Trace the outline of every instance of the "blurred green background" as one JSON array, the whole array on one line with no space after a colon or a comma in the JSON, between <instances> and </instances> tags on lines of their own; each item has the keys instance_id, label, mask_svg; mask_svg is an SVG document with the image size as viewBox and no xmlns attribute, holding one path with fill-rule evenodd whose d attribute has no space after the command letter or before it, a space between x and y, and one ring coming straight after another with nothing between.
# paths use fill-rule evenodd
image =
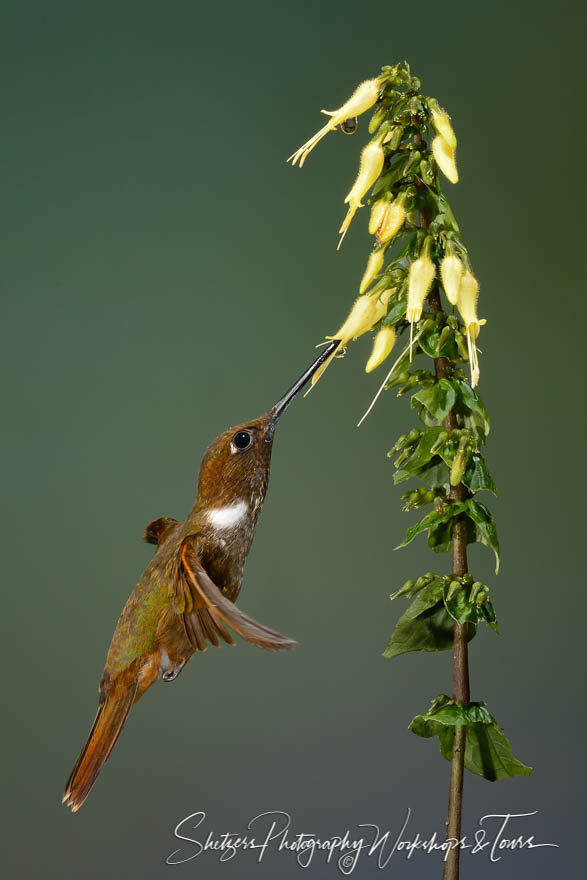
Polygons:
<instances>
[{"instance_id":1,"label":"blurred green background","mask_svg":"<svg viewBox=\"0 0 587 880\"><path fill-rule=\"evenodd\" d=\"M163 514L182 518L191 507L201 452L223 428L264 412L314 356L314 344L338 326L353 299L367 254L366 212L361 212L338 254L337 233L365 134L328 136L301 172L286 165L285 158L321 124L319 108L339 106L359 81L404 57L451 114L459 137L460 185L447 188L482 285L482 392L494 421L487 457L501 492L496 511L505 561L496 580L489 551L472 549L474 572L491 584L503 635L482 631L471 647L472 697L485 699L534 775L495 784L467 777L464 832L471 834L483 813L540 811L516 829L561 847L514 854L497 863L463 857L466 877L550 876L578 869L583 821L583 619L576 596L584 587L583 569L585 245L582 206L586 126L583 95L585 7L577 3L287 2L53 2L5 3L2 14L3 340L5 386L3 641L5 653L3 826L9 847L2 863L13 877L296 877L301 870L289 855L256 863L251 853L222 865L211 855L175 868L165 866L175 824L197 809L208 812L207 829L240 831L257 812L289 810L295 830L330 835L369 821L399 831L407 807L413 808L412 830L424 834L444 828L448 770L435 742L421 741L406 730L410 719L450 685L450 655L409 655L387 662L380 655L401 608L387 597L407 577L446 564L420 540L401 553L391 552L414 515L402 515L386 451L413 420L406 403L388 393L359 431L354 427L381 379L362 371L370 342L362 339L284 419L275 444L270 490L246 572L241 607L301 642L293 653L275 657L244 644L196 657L173 687L156 686L136 708L87 805L74 817L60 806L62 787L93 719L104 658L118 614L153 550L139 540L146 521ZM399 877L440 876L440 858L416 855L409 863L391 861ZM380 876L373 860L364 860L354 876ZM337 875L317 858L313 876Z\"/></svg>"}]
</instances>

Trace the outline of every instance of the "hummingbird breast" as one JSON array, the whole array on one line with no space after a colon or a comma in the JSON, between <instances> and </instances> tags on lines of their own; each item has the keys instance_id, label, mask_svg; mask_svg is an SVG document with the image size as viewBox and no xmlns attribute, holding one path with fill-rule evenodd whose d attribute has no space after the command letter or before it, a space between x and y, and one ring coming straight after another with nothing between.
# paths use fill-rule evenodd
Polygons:
<instances>
[{"instance_id":1,"label":"hummingbird breast","mask_svg":"<svg viewBox=\"0 0 587 880\"><path fill-rule=\"evenodd\" d=\"M227 597L234 602L238 596L242 582L245 563L254 537L260 506L243 499L231 503L210 508L204 514L201 528L202 542L202 561L211 578Z\"/></svg>"}]
</instances>

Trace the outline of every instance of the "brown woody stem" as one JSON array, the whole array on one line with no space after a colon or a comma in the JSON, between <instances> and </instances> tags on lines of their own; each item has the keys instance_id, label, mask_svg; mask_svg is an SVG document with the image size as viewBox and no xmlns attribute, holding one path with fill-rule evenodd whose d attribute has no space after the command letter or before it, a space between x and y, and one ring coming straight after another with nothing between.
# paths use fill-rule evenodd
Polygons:
<instances>
[{"instance_id":1,"label":"brown woody stem","mask_svg":"<svg viewBox=\"0 0 587 880\"><path fill-rule=\"evenodd\" d=\"M455 729L451 761L449 794L446 829L446 840L453 843L444 863L443 880L458 880L459 874L460 846L463 791L464 761L466 738L466 727L458 724ZM453 629L453 651L452 698L459 704L469 703L470 697L468 658L467 625L455 623ZM468 573L466 521L461 516L455 519L452 535L452 573L460 576ZM441 312L442 306L438 289L436 285L428 296L431 313ZM449 371L449 363L446 358L435 358L435 374L437 379L446 377ZM463 501L469 493L462 483L450 489L450 501ZM456 415L451 411L445 420L444 427L450 431L457 427Z\"/></svg>"},{"instance_id":2,"label":"brown woody stem","mask_svg":"<svg viewBox=\"0 0 587 880\"><path fill-rule=\"evenodd\" d=\"M446 830L446 840L452 842L451 848L446 856L443 871L443 880L459 880L460 846L463 793L464 760L466 740L466 726L456 724L452 750ZM452 698L459 704L469 703L470 698L468 659L467 625L462 625L455 622L453 628L453 651ZM456 517L452 534L452 572L460 577L468 572L467 547L467 529L464 517ZM449 376L451 371L450 362L446 357L434 358L436 380ZM438 287L434 284L428 296L429 310L434 314L442 311L442 304ZM461 483L450 489L450 501L461 501L468 497L468 489ZM451 410L444 422L444 426L448 432L458 427L455 413ZM420 225L425 228L430 224L426 209L420 209ZM417 139L421 148L426 147L421 134ZM423 190L423 185L416 183L417 189Z\"/></svg>"}]
</instances>

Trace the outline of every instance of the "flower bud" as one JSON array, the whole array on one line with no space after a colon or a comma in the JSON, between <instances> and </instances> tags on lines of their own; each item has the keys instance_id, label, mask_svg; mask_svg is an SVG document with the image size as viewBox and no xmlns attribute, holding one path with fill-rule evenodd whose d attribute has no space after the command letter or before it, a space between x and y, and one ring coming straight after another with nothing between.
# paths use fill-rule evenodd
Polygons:
<instances>
[{"instance_id":1,"label":"flower bud","mask_svg":"<svg viewBox=\"0 0 587 880\"><path fill-rule=\"evenodd\" d=\"M456 136L450 122L450 118L444 109L441 108L435 100L429 102L431 113L432 123L436 131L445 141L450 149L455 150L457 143Z\"/></svg>"},{"instance_id":2,"label":"flower bud","mask_svg":"<svg viewBox=\"0 0 587 880\"><path fill-rule=\"evenodd\" d=\"M469 598L473 603L479 593L485 589L485 585L481 582L477 581L472 584L472 586Z\"/></svg>"},{"instance_id":3,"label":"flower bud","mask_svg":"<svg viewBox=\"0 0 587 880\"><path fill-rule=\"evenodd\" d=\"M384 243L392 239L402 227L405 219L406 213L404 206L406 198L405 193L401 193L398 197L387 206L376 235L377 239L380 243Z\"/></svg>"},{"instance_id":4,"label":"flower bud","mask_svg":"<svg viewBox=\"0 0 587 880\"><path fill-rule=\"evenodd\" d=\"M435 186L435 173L431 165L427 160L423 160L420 165L420 176L425 183L430 186Z\"/></svg>"},{"instance_id":5,"label":"flower bud","mask_svg":"<svg viewBox=\"0 0 587 880\"><path fill-rule=\"evenodd\" d=\"M476 387L480 376L477 352L476 342L481 326L486 323L486 319L479 319L477 315L477 301L479 290L479 284L471 272L465 271L462 277L460 285L457 306L466 328L469 359L471 375L471 386Z\"/></svg>"},{"instance_id":6,"label":"flower bud","mask_svg":"<svg viewBox=\"0 0 587 880\"><path fill-rule=\"evenodd\" d=\"M405 434L399 436L394 445L387 454L388 457L392 457L404 447L408 441L408 436Z\"/></svg>"},{"instance_id":7,"label":"flower bud","mask_svg":"<svg viewBox=\"0 0 587 880\"><path fill-rule=\"evenodd\" d=\"M442 261L440 270L442 283L448 300L451 305L456 305L458 297L459 288L464 270L463 262L455 255L446 255Z\"/></svg>"},{"instance_id":8,"label":"flower bud","mask_svg":"<svg viewBox=\"0 0 587 880\"><path fill-rule=\"evenodd\" d=\"M408 298L406 314L407 320L412 324L420 320L422 312L423 304L431 286L435 275L435 266L426 252L410 265L408 284Z\"/></svg>"},{"instance_id":9,"label":"flower bud","mask_svg":"<svg viewBox=\"0 0 587 880\"><path fill-rule=\"evenodd\" d=\"M389 110L388 105L384 100L376 109L368 125L368 130L370 134L374 134L386 117Z\"/></svg>"},{"instance_id":10,"label":"flower bud","mask_svg":"<svg viewBox=\"0 0 587 880\"><path fill-rule=\"evenodd\" d=\"M463 587L462 583L458 580L454 580L450 582L448 591L446 597L447 601L450 601Z\"/></svg>"},{"instance_id":11,"label":"flower bud","mask_svg":"<svg viewBox=\"0 0 587 880\"><path fill-rule=\"evenodd\" d=\"M460 355L464 360L468 360L468 350L465 336L459 332L455 332L455 339L457 346L458 351Z\"/></svg>"},{"instance_id":12,"label":"flower bud","mask_svg":"<svg viewBox=\"0 0 587 880\"><path fill-rule=\"evenodd\" d=\"M373 79L362 82L355 90L351 96L341 107L334 111L321 110L322 113L331 117L331 122L336 126L348 118L358 116L370 108L376 103L382 83L382 77L378 77Z\"/></svg>"},{"instance_id":13,"label":"flower bud","mask_svg":"<svg viewBox=\"0 0 587 880\"><path fill-rule=\"evenodd\" d=\"M400 589L391 594L390 595L390 599L394 600L400 596L408 594L414 589L415 585L415 580L407 580Z\"/></svg>"},{"instance_id":14,"label":"flower bud","mask_svg":"<svg viewBox=\"0 0 587 880\"><path fill-rule=\"evenodd\" d=\"M401 142L404 130L404 126L392 126L384 137L382 142L392 151L397 150Z\"/></svg>"},{"instance_id":15,"label":"flower bud","mask_svg":"<svg viewBox=\"0 0 587 880\"><path fill-rule=\"evenodd\" d=\"M448 431L441 431L438 436L434 444L432 445L431 450L432 453L436 453L442 446L449 436Z\"/></svg>"},{"instance_id":16,"label":"flower bud","mask_svg":"<svg viewBox=\"0 0 587 880\"><path fill-rule=\"evenodd\" d=\"M395 288L389 288L378 295L363 294L357 298L347 318L336 334L326 338L333 339L340 339L344 347L350 339L356 339L361 335L367 332L386 314L388 301Z\"/></svg>"},{"instance_id":17,"label":"flower bud","mask_svg":"<svg viewBox=\"0 0 587 880\"><path fill-rule=\"evenodd\" d=\"M363 294L381 270L383 268L385 248L379 248L372 251L368 259L367 265L361 280L358 293Z\"/></svg>"},{"instance_id":18,"label":"flower bud","mask_svg":"<svg viewBox=\"0 0 587 880\"><path fill-rule=\"evenodd\" d=\"M392 350L395 344L396 332L395 327L391 326L383 326L378 332L375 338L371 354L366 365L365 370L368 374L375 369L385 360Z\"/></svg>"},{"instance_id":19,"label":"flower bud","mask_svg":"<svg viewBox=\"0 0 587 880\"><path fill-rule=\"evenodd\" d=\"M435 159L440 169L452 184L457 184L459 179L455 161L454 150L441 135L437 135L432 142L432 151Z\"/></svg>"},{"instance_id":20,"label":"flower bud","mask_svg":"<svg viewBox=\"0 0 587 880\"><path fill-rule=\"evenodd\" d=\"M362 199L377 180L382 170L384 161L384 151L378 138L367 144L361 154L359 170L357 177L345 200L349 207L347 214L338 232L344 237L357 209L363 206Z\"/></svg>"},{"instance_id":21,"label":"flower bud","mask_svg":"<svg viewBox=\"0 0 587 880\"><path fill-rule=\"evenodd\" d=\"M477 302L479 291L479 285L477 280L471 272L465 271L462 276L459 288L457 303L458 309L467 330L473 340L477 338L481 326L486 323L485 319L478 320L477 311Z\"/></svg>"},{"instance_id":22,"label":"flower bud","mask_svg":"<svg viewBox=\"0 0 587 880\"><path fill-rule=\"evenodd\" d=\"M373 235L377 232L390 201L390 197L386 195L379 199L372 205L368 229L369 233Z\"/></svg>"},{"instance_id":23,"label":"flower bud","mask_svg":"<svg viewBox=\"0 0 587 880\"><path fill-rule=\"evenodd\" d=\"M468 458L464 447L461 443L457 452L453 460L450 473L450 485L454 487L458 485L461 481L466 469Z\"/></svg>"},{"instance_id":24,"label":"flower bud","mask_svg":"<svg viewBox=\"0 0 587 880\"><path fill-rule=\"evenodd\" d=\"M330 116L329 122L287 159L294 165L298 162L301 168L307 156L311 151L329 131L333 130L347 119L358 116L374 105L378 98L380 89L386 77L382 76L364 82L359 85L348 100L339 108L333 111L321 110L324 114Z\"/></svg>"},{"instance_id":25,"label":"flower bud","mask_svg":"<svg viewBox=\"0 0 587 880\"><path fill-rule=\"evenodd\" d=\"M348 316L337 332L326 339L339 339L341 344L328 358L315 373L312 378L311 386L314 386L336 354L340 353L351 339L355 339L367 332L386 314L389 299L396 289L392 287L378 293L360 295L355 301Z\"/></svg>"}]
</instances>

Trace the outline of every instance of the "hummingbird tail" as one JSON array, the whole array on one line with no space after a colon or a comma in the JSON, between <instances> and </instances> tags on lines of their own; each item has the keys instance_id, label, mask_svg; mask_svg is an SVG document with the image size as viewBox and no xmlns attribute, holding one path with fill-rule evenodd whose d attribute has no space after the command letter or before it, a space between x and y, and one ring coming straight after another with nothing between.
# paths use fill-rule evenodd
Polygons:
<instances>
[{"instance_id":1,"label":"hummingbird tail","mask_svg":"<svg viewBox=\"0 0 587 880\"><path fill-rule=\"evenodd\" d=\"M137 695L138 682L135 676L130 682L127 676L122 673L107 692L103 690L95 719L86 743L71 773L66 785L63 802L75 812L82 806L115 744Z\"/></svg>"}]
</instances>

